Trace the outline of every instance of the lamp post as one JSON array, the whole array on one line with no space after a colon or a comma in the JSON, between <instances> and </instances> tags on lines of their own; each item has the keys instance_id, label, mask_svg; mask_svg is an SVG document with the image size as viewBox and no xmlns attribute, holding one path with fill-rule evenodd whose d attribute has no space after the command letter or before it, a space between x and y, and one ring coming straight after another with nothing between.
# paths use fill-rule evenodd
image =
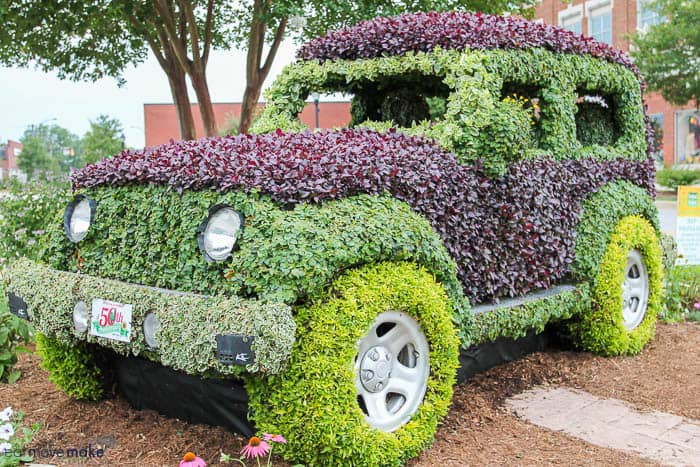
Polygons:
<instances>
[{"instance_id":1,"label":"lamp post","mask_svg":"<svg viewBox=\"0 0 700 467\"><path fill-rule=\"evenodd\" d=\"M319 127L319 104L320 96L317 92L313 92L315 93L312 93L312 98L314 102L315 114L315 124L314 129L318 129Z\"/></svg>"},{"instance_id":2,"label":"lamp post","mask_svg":"<svg viewBox=\"0 0 700 467\"><path fill-rule=\"evenodd\" d=\"M37 135L37 131L46 124L50 122L56 121L57 119L56 117L52 117L47 119L46 119L41 122L37 124L31 124L29 127L31 134L35 136Z\"/></svg>"}]
</instances>

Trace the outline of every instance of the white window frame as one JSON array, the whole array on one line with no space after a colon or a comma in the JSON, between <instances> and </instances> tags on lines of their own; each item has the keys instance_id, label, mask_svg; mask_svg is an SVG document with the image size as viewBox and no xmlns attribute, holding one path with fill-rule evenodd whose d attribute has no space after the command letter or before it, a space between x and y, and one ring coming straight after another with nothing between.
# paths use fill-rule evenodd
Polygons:
<instances>
[{"instance_id":1,"label":"white window frame","mask_svg":"<svg viewBox=\"0 0 700 467\"><path fill-rule=\"evenodd\" d=\"M611 18L611 41L609 45L613 44L615 39L614 32L614 18L613 14L614 0L590 0L585 3L585 14L588 19L587 23L588 29L587 35L593 38L592 29L592 18L600 16L610 14Z\"/></svg>"},{"instance_id":2,"label":"white window frame","mask_svg":"<svg viewBox=\"0 0 700 467\"><path fill-rule=\"evenodd\" d=\"M583 7L582 3L577 5L572 5L565 9L558 12L558 25L563 28L568 29L567 25L568 26L577 22L581 24L581 29L582 31L583 19Z\"/></svg>"}]
</instances>

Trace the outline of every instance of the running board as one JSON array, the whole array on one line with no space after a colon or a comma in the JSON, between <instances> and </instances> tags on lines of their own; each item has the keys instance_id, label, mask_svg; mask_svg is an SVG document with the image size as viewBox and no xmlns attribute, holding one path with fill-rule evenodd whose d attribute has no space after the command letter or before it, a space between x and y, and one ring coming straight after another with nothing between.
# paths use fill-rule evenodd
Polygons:
<instances>
[{"instance_id":1,"label":"running board","mask_svg":"<svg viewBox=\"0 0 700 467\"><path fill-rule=\"evenodd\" d=\"M559 285L554 287L518 297L501 300L499 303L494 303L482 304L472 307L472 314L477 315L504 309L519 307L523 305L541 300L565 293L575 291L576 287L572 285Z\"/></svg>"}]
</instances>

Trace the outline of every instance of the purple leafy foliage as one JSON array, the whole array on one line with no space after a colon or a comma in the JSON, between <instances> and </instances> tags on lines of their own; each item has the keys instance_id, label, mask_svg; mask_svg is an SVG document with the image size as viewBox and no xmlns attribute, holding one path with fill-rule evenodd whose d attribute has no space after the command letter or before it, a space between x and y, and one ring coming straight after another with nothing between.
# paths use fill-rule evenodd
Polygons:
<instances>
[{"instance_id":1,"label":"purple leafy foliage","mask_svg":"<svg viewBox=\"0 0 700 467\"><path fill-rule=\"evenodd\" d=\"M541 47L557 52L576 54L586 54L625 66L639 76L639 71L627 54L606 44L555 26L529 21L512 16L507 17L477 13L468 13L451 11L405 14L393 17L379 17L372 20L363 21L352 27L330 32L324 36L309 41L298 50L297 57L306 60L325 60L373 58L388 55L401 55L407 52L430 51L439 46L444 49L523 49Z\"/></svg>"},{"instance_id":2,"label":"purple leafy foliage","mask_svg":"<svg viewBox=\"0 0 700 467\"><path fill-rule=\"evenodd\" d=\"M428 139L408 136L398 132L378 133L374 131L346 129L338 131L244 135L175 142L138 151L125 151L117 156L86 167L72 174L73 189L136 184L165 184L178 191L212 189L223 191L238 189L262 191L281 203L319 202L351 196L358 193L378 194L386 192L407 203L429 221L458 265L458 274L466 294L474 303L505 296L514 296L554 284L567 273L574 257L575 233L582 200L606 182L624 178L653 192L653 163L622 159L610 162L587 159L556 162L547 158L514 163L502 177L490 179L480 167L460 165L453 154L441 149Z\"/></svg>"}]
</instances>

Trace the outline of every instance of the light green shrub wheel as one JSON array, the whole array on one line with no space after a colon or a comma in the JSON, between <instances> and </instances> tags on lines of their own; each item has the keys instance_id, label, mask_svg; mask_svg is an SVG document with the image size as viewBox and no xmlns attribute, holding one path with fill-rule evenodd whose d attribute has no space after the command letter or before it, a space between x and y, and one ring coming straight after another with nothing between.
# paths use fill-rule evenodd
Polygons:
<instances>
[{"instance_id":1,"label":"light green shrub wheel","mask_svg":"<svg viewBox=\"0 0 700 467\"><path fill-rule=\"evenodd\" d=\"M604 355L633 355L639 353L642 349L654 336L658 312L661 305L663 290L663 277L662 254L656 231L646 219L638 216L627 216L617 224L608 244L598 273L593 284L593 306L579 321L572 324L571 329L575 340L581 348Z\"/></svg>"},{"instance_id":2,"label":"light green shrub wheel","mask_svg":"<svg viewBox=\"0 0 700 467\"><path fill-rule=\"evenodd\" d=\"M371 466L400 465L432 444L438 424L448 411L458 363L459 342L452 321L451 306L443 288L429 273L413 264L399 263L380 263L348 272L336 280L324 300L297 311L297 339L288 368L284 373L263 379L251 378L247 384L250 400L250 411L259 432L283 434L290 442L282 448L286 459L312 465L350 465Z\"/></svg>"},{"instance_id":3,"label":"light green shrub wheel","mask_svg":"<svg viewBox=\"0 0 700 467\"><path fill-rule=\"evenodd\" d=\"M36 351L42 358L41 367L49 372L49 378L58 388L71 397L80 400L98 400L104 397L105 389L110 380L106 377L106 367L98 362L96 356L85 349L83 344L71 346L62 343L55 339L39 333L36 339Z\"/></svg>"}]
</instances>

